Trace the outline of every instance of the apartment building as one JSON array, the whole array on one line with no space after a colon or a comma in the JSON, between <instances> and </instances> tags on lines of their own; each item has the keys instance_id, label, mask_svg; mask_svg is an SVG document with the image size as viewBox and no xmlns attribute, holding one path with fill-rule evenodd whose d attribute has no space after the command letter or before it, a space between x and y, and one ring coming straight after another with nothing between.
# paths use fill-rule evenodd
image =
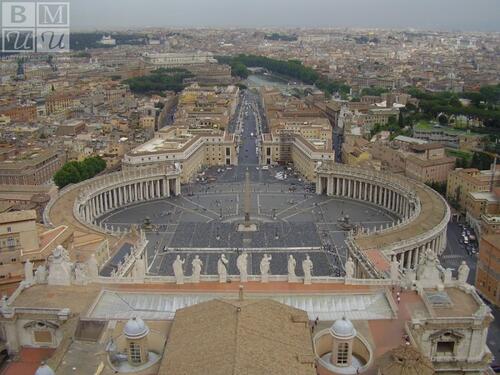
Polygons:
<instances>
[{"instance_id":1,"label":"apartment building","mask_svg":"<svg viewBox=\"0 0 500 375\"><path fill-rule=\"evenodd\" d=\"M455 169L455 158L446 156L444 146L437 144L424 144L420 145L412 145L406 158L405 173L407 177L413 178L422 182L446 182L449 172Z\"/></svg>"},{"instance_id":2,"label":"apartment building","mask_svg":"<svg viewBox=\"0 0 500 375\"><path fill-rule=\"evenodd\" d=\"M446 198L450 201L456 202L459 209L464 214L466 210L466 202L469 192L487 192L491 190L491 184L497 187L500 183L500 166L498 166L494 174L491 170L485 170L481 171L474 168L470 168L464 169L460 168L450 172L448 176Z\"/></svg>"},{"instance_id":3,"label":"apartment building","mask_svg":"<svg viewBox=\"0 0 500 375\"><path fill-rule=\"evenodd\" d=\"M15 104L11 104L6 106L0 107L0 116L5 116L9 118L11 122L32 123L37 120L37 109L36 105L27 104L21 105Z\"/></svg>"},{"instance_id":4,"label":"apartment building","mask_svg":"<svg viewBox=\"0 0 500 375\"><path fill-rule=\"evenodd\" d=\"M161 130L155 134L155 138L133 149L125 154L122 163L123 169L165 165L169 164L176 165L181 169L181 182L186 183L192 180L201 169L208 166L237 165L238 161L237 154L237 144L234 135L217 130L198 130L185 127L171 127Z\"/></svg>"},{"instance_id":5,"label":"apartment building","mask_svg":"<svg viewBox=\"0 0 500 375\"><path fill-rule=\"evenodd\" d=\"M38 185L47 183L51 179L55 172L61 168L66 159L64 152L58 150L44 149L37 147L33 148L28 148L21 150L16 150L15 154L1 161L0 162L0 184L19 185Z\"/></svg>"},{"instance_id":6,"label":"apartment building","mask_svg":"<svg viewBox=\"0 0 500 375\"><path fill-rule=\"evenodd\" d=\"M455 165L455 158L446 157L443 145L427 144L418 144L412 143L401 146L401 140L395 142L375 142L370 145L370 152L374 159L380 160L383 164L384 168L394 173L401 173L409 177L422 182L445 182L449 172L453 170Z\"/></svg>"},{"instance_id":7,"label":"apartment building","mask_svg":"<svg viewBox=\"0 0 500 375\"><path fill-rule=\"evenodd\" d=\"M475 285L477 289L484 297L497 306L500 306L500 231L495 233L483 234L480 239L479 250L479 256L477 264L476 277ZM496 226L499 226L500 222L500 216L496 216Z\"/></svg>"},{"instance_id":8,"label":"apartment building","mask_svg":"<svg viewBox=\"0 0 500 375\"><path fill-rule=\"evenodd\" d=\"M0 279L23 276L21 261L22 251L32 251L38 249L40 245L36 222L36 212L32 210L25 211L9 212L0 214Z\"/></svg>"}]
</instances>

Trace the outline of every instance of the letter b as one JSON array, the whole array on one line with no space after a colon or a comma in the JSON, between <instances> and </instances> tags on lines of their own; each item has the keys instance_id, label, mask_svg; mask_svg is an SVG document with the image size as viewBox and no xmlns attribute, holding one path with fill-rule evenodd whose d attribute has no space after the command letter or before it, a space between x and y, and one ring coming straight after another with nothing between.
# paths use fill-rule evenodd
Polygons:
<instances>
[{"instance_id":1,"label":"letter b","mask_svg":"<svg viewBox=\"0 0 500 375\"><path fill-rule=\"evenodd\" d=\"M27 18L25 14L27 9L23 6L19 5L13 5L11 8L11 18L12 22L17 24L25 22Z\"/></svg>"},{"instance_id":2,"label":"letter b","mask_svg":"<svg viewBox=\"0 0 500 375\"><path fill-rule=\"evenodd\" d=\"M21 28L32 28L36 26L36 20L35 16L36 12L36 7L35 2L2 2L2 27L6 28L10 27Z\"/></svg>"}]
</instances>

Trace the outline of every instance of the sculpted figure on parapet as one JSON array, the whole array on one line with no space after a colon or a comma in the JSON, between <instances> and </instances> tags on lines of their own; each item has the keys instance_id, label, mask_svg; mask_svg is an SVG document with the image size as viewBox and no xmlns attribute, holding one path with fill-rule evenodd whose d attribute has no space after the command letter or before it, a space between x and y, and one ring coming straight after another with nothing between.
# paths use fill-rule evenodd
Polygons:
<instances>
[{"instance_id":1,"label":"sculpted figure on parapet","mask_svg":"<svg viewBox=\"0 0 500 375\"><path fill-rule=\"evenodd\" d=\"M296 261L293 255L289 255L288 264L288 281L291 282L297 281L296 280L296 274L295 270L296 266Z\"/></svg>"},{"instance_id":2,"label":"sculpted figure on parapet","mask_svg":"<svg viewBox=\"0 0 500 375\"><path fill-rule=\"evenodd\" d=\"M227 280L227 270L226 266L228 263L228 261L225 255L226 254L222 254L218 261L217 266L217 270L219 277L219 282L224 284Z\"/></svg>"},{"instance_id":3,"label":"sculpted figure on parapet","mask_svg":"<svg viewBox=\"0 0 500 375\"><path fill-rule=\"evenodd\" d=\"M196 255L192 262L192 281L196 283L197 283L200 281L200 277L203 264L203 263L199 257L199 255Z\"/></svg>"},{"instance_id":4,"label":"sculpted figure on parapet","mask_svg":"<svg viewBox=\"0 0 500 375\"><path fill-rule=\"evenodd\" d=\"M247 269L248 263L248 255L247 253L243 253L238 256L237 261L237 267L240 274L240 281L243 282L247 282L248 280L248 273Z\"/></svg>"},{"instance_id":5,"label":"sculpted figure on parapet","mask_svg":"<svg viewBox=\"0 0 500 375\"><path fill-rule=\"evenodd\" d=\"M345 266L345 270L346 274L345 277L348 279L350 279L354 277L355 267L354 263L351 257L350 256L346 262Z\"/></svg>"},{"instance_id":6,"label":"sculpted figure on parapet","mask_svg":"<svg viewBox=\"0 0 500 375\"><path fill-rule=\"evenodd\" d=\"M312 282L312 277L313 263L310 259L310 255L307 255L305 259L302 262L302 267L304 275L304 284L311 284Z\"/></svg>"},{"instance_id":7,"label":"sculpted figure on parapet","mask_svg":"<svg viewBox=\"0 0 500 375\"><path fill-rule=\"evenodd\" d=\"M470 272L470 268L469 267L465 261L462 261L462 262L458 269L458 281L462 283L467 283L467 280Z\"/></svg>"},{"instance_id":8,"label":"sculpted figure on parapet","mask_svg":"<svg viewBox=\"0 0 500 375\"><path fill-rule=\"evenodd\" d=\"M424 256L422 256L419 264L417 268L416 275L417 280L426 285L432 285L434 286L442 283L441 270L440 263L432 249L427 249Z\"/></svg>"},{"instance_id":9,"label":"sculpted figure on parapet","mask_svg":"<svg viewBox=\"0 0 500 375\"><path fill-rule=\"evenodd\" d=\"M270 270L270 261L272 260L272 256L268 255L269 254L264 254L260 264L260 269L262 280L262 282L267 282L269 278Z\"/></svg>"},{"instance_id":10,"label":"sculpted figure on parapet","mask_svg":"<svg viewBox=\"0 0 500 375\"><path fill-rule=\"evenodd\" d=\"M180 255L177 255L176 259L173 263L173 270L177 285L178 284L183 284L184 282L184 275L183 266L185 262L185 258L183 261L180 257Z\"/></svg>"}]
</instances>

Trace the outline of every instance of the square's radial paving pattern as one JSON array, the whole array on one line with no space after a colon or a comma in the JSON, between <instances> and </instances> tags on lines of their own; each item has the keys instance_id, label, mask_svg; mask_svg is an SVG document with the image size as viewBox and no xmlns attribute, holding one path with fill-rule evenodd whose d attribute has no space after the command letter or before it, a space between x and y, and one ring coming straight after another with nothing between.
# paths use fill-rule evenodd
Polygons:
<instances>
[{"instance_id":1,"label":"square's radial paving pattern","mask_svg":"<svg viewBox=\"0 0 500 375\"><path fill-rule=\"evenodd\" d=\"M236 261L238 254L244 251L249 253L249 275L260 275L260 261L265 253L272 254L271 275L287 275L287 256L293 254L297 262L297 274L302 275L301 262L309 254L314 264L313 274L317 276L343 276L343 265L346 260L345 233L339 225L339 219L348 215L351 222L371 229L392 222L395 218L378 207L356 201L333 198L314 194L311 185L304 183L297 178L291 177L284 181L278 181L275 177L278 168L265 171L252 167L241 166L225 169L207 169L206 174L217 179L208 185L196 183L184 187L182 196L137 204L112 212L102 218L102 223L109 226L126 228L133 224L143 225L146 221L151 224L145 228L149 242L147 248L148 272L152 275L173 275L172 264L178 254L185 260L184 275L191 275L191 262L197 254L203 261L202 275L217 275L217 261L223 252L229 260L228 274L237 274ZM244 173L250 171L251 185L251 203L250 220L257 225L257 232L238 232L238 224L244 221ZM121 259L112 259L116 263Z\"/></svg>"}]
</instances>

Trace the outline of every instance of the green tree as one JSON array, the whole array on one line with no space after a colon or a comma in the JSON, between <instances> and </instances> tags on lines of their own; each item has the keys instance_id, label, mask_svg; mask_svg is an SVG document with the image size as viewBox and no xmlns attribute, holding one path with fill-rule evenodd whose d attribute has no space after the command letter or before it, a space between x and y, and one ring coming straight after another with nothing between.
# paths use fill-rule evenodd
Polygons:
<instances>
[{"instance_id":1,"label":"green tree","mask_svg":"<svg viewBox=\"0 0 500 375\"><path fill-rule=\"evenodd\" d=\"M240 62L236 62L231 65L231 71L233 76L237 76L242 78L245 79L249 76L249 72L247 68L244 64Z\"/></svg>"},{"instance_id":2,"label":"green tree","mask_svg":"<svg viewBox=\"0 0 500 375\"><path fill-rule=\"evenodd\" d=\"M60 188L62 188L68 185L80 182L93 177L102 171L106 168L106 162L100 156L86 158L82 162L75 161L71 161L64 164L60 170L55 173L53 179L56 185Z\"/></svg>"},{"instance_id":3,"label":"green tree","mask_svg":"<svg viewBox=\"0 0 500 375\"><path fill-rule=\"evenodd\" d=\"M486 153L477 151L474 153L472 158L470 167L479 169L480 170L486 170L491 168L491 164L493 163L493 157Z\"/></svg>"},{"instance_id":4,"label":"green tree","mask_svg":"<svg viewBox=\"0 0 500 375\"><path fill-rule=\"evenodd\" d=\"M427 185L439 193L443 196L447 195L446 194L447 188L447 184L448 183L444 182L430 181L432 182L427 182L426 185Z\"/></svg>"}]
</instances>

